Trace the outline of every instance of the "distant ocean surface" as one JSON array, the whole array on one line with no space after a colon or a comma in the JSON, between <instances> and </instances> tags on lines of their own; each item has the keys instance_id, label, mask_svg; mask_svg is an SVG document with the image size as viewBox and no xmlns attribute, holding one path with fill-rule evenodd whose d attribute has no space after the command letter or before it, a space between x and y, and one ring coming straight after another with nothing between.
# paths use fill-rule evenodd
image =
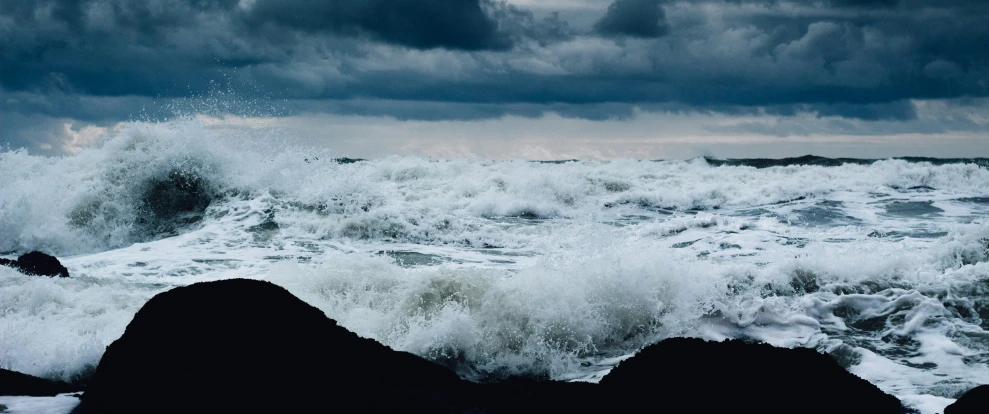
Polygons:
<instances>
[{"instance_id":1,"label":"distant ocean surface","mask_svg":"<svg viewBox=\"0 0 989 414\"><path fill-rule=\"evenodd\" d=\"M135 312L156 293L200 281L234 278L264 279L279 284L357 333L449 366L465 377L483 382L515 375L596 382L615 364L648 344L667 337L746 338L787 347L809 347L831 355L847 369L925 411L934 413L969 388L989 380L989 159L835 159L808 157L783 160L579 161L544 162L428 159L401 157L366 160L339 159L310 150L278 148L266 141L213 136L200 124L190 121L156 125L130 124L95 148L61 158L36 157L20 150L0 152L0 256L8 258L35 249L58 255L73 275L69 279L33 278L0 266L0 367L68 381L88 376L107 345L120 336Z\"/></svg>"}]
</instances>

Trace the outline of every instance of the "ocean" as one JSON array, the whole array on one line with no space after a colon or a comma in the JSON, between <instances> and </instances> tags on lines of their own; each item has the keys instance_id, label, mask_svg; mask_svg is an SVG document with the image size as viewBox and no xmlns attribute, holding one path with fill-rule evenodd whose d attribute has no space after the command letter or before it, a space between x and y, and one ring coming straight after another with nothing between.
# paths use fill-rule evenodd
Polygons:
<instances>
[{"instance_id":1,"label":"ocean","mask_svg":"<svg viewBox=\"0 0 989 414\"><path fill-rule=\"evenodd\" d=\"M831 355L844 367L925 413L936 413L966 390L989 381L989 159L837 159L806 157L783 160L581 160L541 162L399 157L363 160L336 157L328 150L279 145L277 137L250 138L215 134L194 119L161 124L129 123L97 146L66 157L39 157L22 150L0 151L0 256L10 258L34 249L57 255L73 275L66 279L34 277L0 266L0 367L66 381L83 381L140 307L158 292L201 281L235 278L265 279L282 286L358 334L438 362L475 381L492 381L516 375L572 381L595 381L644 346L667 337L743 338L785 347L809 347ZM72 399L7 399L0 399L10 410L68 412Z\"/></svg>"}]
</instances>

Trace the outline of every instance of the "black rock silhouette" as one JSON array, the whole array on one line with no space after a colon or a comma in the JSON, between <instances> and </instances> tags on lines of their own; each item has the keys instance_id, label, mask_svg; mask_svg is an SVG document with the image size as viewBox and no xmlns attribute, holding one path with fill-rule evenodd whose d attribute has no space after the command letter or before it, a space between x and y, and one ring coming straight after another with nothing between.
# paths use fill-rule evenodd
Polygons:
<instances>
[{"instance_id":1,"label":"black rock silhouette","mask_svg":"<svg viewBox=\"0 0 989 414\"><path fill-rule=\"evenodd\" d=\"M944 414L982 414L989 413L989 385L981 385L970 390L963 395L954 403L945 408Z\"/></svg>"},{"instance_id":2,"label":"black rock silhouette","mask_svg":"<svg viewBox=\"0 0 989 414\"><path fill-rule=\"evenodd\" d=\"M338 326L319 310L303 302L282 288L266 282L247 280L228 280L181 287L155 296L136 315L122 336L108 347L76 411L97 413L176 412L311 412L334 411L458 411L446 396L455 395L464 384L452 371L408 353L394 351L372 340L362 338Z\"/></svg>"},{"instance_id":3,"label":"black rock silhouette","mask_svg":"<svg viewBox=\"0 0 989 414\"><path fill-rule=\"evenodd\" d=\"M649 346L632 358L623 362L602 380L600 385L606 387L614 400L624 404L620 409L630 409L650 395L655 395L666 404L675 401L682 405L672 412L692 412L731 413L737 412L788 413L908 413L898 399L883 392L870 383L848 372L827 356L807 348L789 349L734 340L715 342L689 338L673 338Z\"/></svg>"},{"instance_id":4,"label":"black rock silhouette","mask_svg":"<svg viewBox=\"0 0 989 414\"><path fill-rule=\"evenodd\" d=\"M69 277L69 271L61 264L57 258L38 251L33 251L21 256L16 260L0 259L0 265L12 267L17 269L23 273L30 275L47 276Z\"/></svg>"},{"instance_id":5,"label":"black rock silhouette","mask_svg":"<svg viewBox=\"0 0 989 414\"><path fill-rule=\"evenodd\" d=\"M0 396L53 396L64 393L79 391L68 384L35 377L18 372L0 369Z\"/></svg>"},{"instance_id":6,"label":"black rock silhouette","mask_svg":"<svg viewBox=\"0 0 989 414\"><path fill-rule=\"evenodd\" d=\"M459 378L448 369L408 353L395 351L375 341L358 337L280 287L263 281L229 280L180 287L153 297L136 315L121 338L108 347L75 413L256 412L470 412L477 413L552 412L591 413L632 411L806 413L905 413L899 401L842 368L828 357L808 349L784 349L735 341L719 343L677 337L652 345L614 369L600 384L567 383L516 378L497 384L476 384Z\"/></svg>"}]
</instances>

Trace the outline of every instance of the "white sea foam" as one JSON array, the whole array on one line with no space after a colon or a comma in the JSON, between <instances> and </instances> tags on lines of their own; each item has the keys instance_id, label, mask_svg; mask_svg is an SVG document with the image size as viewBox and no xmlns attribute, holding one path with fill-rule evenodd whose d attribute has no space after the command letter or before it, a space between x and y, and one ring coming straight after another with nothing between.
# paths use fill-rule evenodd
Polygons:
<instances>
[{"instance_id":1,"label":"white sea foam","mask_svg":"<svg viewBox=\"0 0 989 414\"><path fill-rule=\"evenodd\" d=\"M529 266L518 271L444 266L412 269L402 268L383 258L368 258L357 254L330 256L323 265L305 268L287 264L273 269L270 280L285 286L357 333L380 340L390 346L456 365L466 374L475 369L485 374L519 374L546 373L554 377L566 377L581 371L580 363L594 358L621 356L660 337L683 333L724 294L724 284L715 274L708 278L684 276L705 274L706 264L682 260L675 254L657 254L646 247L635 247L615 238L606 231L599 231L596 238L570 244L568 251L540 257Z\"/></svg>"},{"instance_id":2,"label":"white sea foam","mask_svg":"<svg viewBox=\"0 0 989 414\"><path fill-rule=\"evenodd\" d=\"M989 194L989 171L974 164L933 165L895 160L880 161L870 165L846 165L834 168L798 166L758 169L747 167L711 167L703 160L658 162L629 160L543 164L518 161L494 162L468 160L442 161L396 157L344 165L336 164L325 156L317 161L302 150L273 151L256 143L213 137L194 120L164 124L131 124L98 147L67 158L32 157L22 151L6 152L0 158L1 192L0 204L0 252L38 247L71 254L124 246L140 238L133 229L143 193L151 182L177 170L203 178L209 187L225 195L232 191L252 199L267 191L278 199L275 221L288 224L289 231L310 232L320 237L385 238L418 242L446 243L467 241L525 244L503 233L486 218L512 216L604 220L630 214L653 216L656 209L737 208L764 206L786 201L832 195L853 205L848 211L870 219L886 212L867 195L887 194L888 200L927 200L950 210L949 217L972 216L976 211L951 200ZM937 193L900 190L934 187ZM975 207L984 214L986 204Z\"/></svg>"},{"instance_id":3,"label":"white sea foam","mask_svg":"<svg viewBox=\"0 0 989 414\"><path fill-rule=\"evenodd\" d=\"M64 279L30 277L0 266L0 367L34 375L71 380L75 374L83 373L98 362L107 345L119 336L136 311L161 288L150 287L119 280L90 278L82 276Z\"/></svg>"},{"instance_id":4,"label":"white sea foam","mask_svg":"<svg viewBox=\"0 0 989 414\"><path fill-rule=\"evenodd\" d=\"M3 413L14 414L69 414L79 403L79 399L71 395L61 395L52 397L0 397L0 404L8 407Z\"/></svg>"},{"instance_id":5,"label":"white sea foam","mask_svg":"<svg viewBox=\"0 0 989 414\"><path fill-rule=\"evenodd\" d=\"M128 126L96 147L65 158L34 157L22 151L0 153L0 250L11 254L39 248L59 254L74 277L67 279L36 278L0 266L0 367L66 380L86 373L144 303L157 292L194 282L239 277L266 279L282 285L358 333L447 364L467 376L486 378L517 374L595 381L619 361L651 342L671 335L755 339L781 346L811 347L829 353L852 371L927 412L935 412L973 384L989 382L989 223L989 170L974 164L935 164L897 160L832 167L715 167L705 161L585 161L550 164L519 161L437 160L398 157L344 164L311 150L272 148L262 142L214 137L193 120ZM191 177L212 200L199 221L166 228L147 226L149 191L165 180L178 189Z\"/></svg>"}]
</instances>

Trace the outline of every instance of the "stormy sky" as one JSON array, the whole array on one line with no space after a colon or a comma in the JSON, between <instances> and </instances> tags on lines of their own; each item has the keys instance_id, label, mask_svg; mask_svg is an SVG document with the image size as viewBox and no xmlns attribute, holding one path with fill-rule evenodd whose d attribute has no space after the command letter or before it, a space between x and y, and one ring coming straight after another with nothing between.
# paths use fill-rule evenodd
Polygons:
<instances>
[{"instance_id":1,"label":"stormy sky","mask_svg":"<svg viewBox=\"0 0 989 414\"><path fill-rule=\"evenodd\" d=\"M819 155L875 157L907 155L989 156L989 2L979 0L719 0L683 2L659 0L0 0L0 144L41 154L71 153L94 143L124 122L161 121L193 115L221 135L275 128L303 143L326 146L344 155L369 157L406 153L442 156L553 158L607 157L680 158L701 155L733 157Z\"/></svg>"}]
</instances>

